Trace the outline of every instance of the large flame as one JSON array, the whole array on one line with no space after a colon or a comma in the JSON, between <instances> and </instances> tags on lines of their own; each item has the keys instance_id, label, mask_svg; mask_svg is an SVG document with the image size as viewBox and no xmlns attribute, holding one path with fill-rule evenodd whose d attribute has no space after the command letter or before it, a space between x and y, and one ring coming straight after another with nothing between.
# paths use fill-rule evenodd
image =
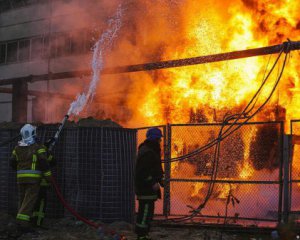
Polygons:
<instances>
[{"instance_id":1,"label":"large flame","mask_svg":"<svg viewBox=\"0 0 300 240\"><path fill-rule=\"evenodd\" d=\"M107 66L124 65L174 59L178 59L280 44L288 38L292 40L299 40L300 26L300 2L296 0L285 0L281 1L273 0L234 0L230 1L210 0L197 1L193 0L134 0L127 3L127 21L125 18L123 30L112 53L107 56L106 62ZM258 89L267 71L271 66L276 56L265 56L230 61L155 71L143 72L113 76L103 76L103 82L97 90L96 101L101 102L106 92L117 92L112 98L105 98L110 107L105 110L105 116L113 119L128 127L132 127L177 123L220 122L226 113L237 113L246 105ZM286 120L286 132L289 128L289 120L300 118L300 84L298 52L293 52L290 58L282 79L276 91L266 107L268 111L259 114L254 120ZM243 143L243 154L238 159L238 179L249 179L254 175L255 171L250 160L251 143L258 133L256 129L252 129L248 136L238 135L235 141ZM196 148L196 144L201 145L206 144L197 138L197 133L188 133L196 135L191 139L187 140L175 134L173 138L172 157L179 156ZM172 164L172 177L180 178L186 175L197 178L195 167L190 163ZM191 183L189 188L185 189L188 200L203 199L207 184L199 183ZM257 105L261 104L269 95L277 74L277 67L275 72L271 77L260 96ZM225 185L224 189L216 187L217 198L223 200L227 198L229 192L237 190L235 186ZM96 118L99 107L94 103L95 111L89 110ZM284 116L277 115L283 109ZM205 133L208 140L211 133ZM263 176L262 172L256 175ZM188 141L189 146L185 145Z\"/></svg>"},{"instance_id":2,"label":"large flame","mask_svg":"<svg viewBox=\"0 0 300 240\"><path fill-rule=\"evenodd\" d=\"M123 38L119 39L119 49L112 53L108 60L113 66L116 62L121 65L155 61L185 58L265 46L281 43L289 38L293 40L299 40L300 26L300 3L296 0L277 1L273 0L264 1L256 0L235 0L231 1L209 0L161 1L137 0L133 2L129 17L132 24L126 28ZM239 112L249 101L258 89L266 73L274 61L276 56L264 56L224 62L169 69L151 72L134 73L126 76L117 76L115 87L124 88L126 94L119 97L118 103L128 110L127 118L117 118L126 126L132 127L173 123L219 122L226 112L234 113ZM300 118L299 73L298 52L293 52L286 68L279 86L267 106L268 110L257 116L254 120L286 120L286 132L289 128L289 120ZM247 136L240 136L244 146L242 159L237 159L239 163L237 177L241 179L249 179L254 175L255 171L250 160L250 144L256 136L257 131L254 127ZM205 144L196 137L186 140L175 133L173 139L172 157L183 155L190 146ZM172 177L179 178L187 176L193 179L198 179L194 165L187 163L172 163ZM200 183L190 183L190 188L181 189L189 198L184 197L183 201L203 200L208 184ZM260 95L257 105L261 104L269 95L277 75L277 68ZM230 191L236 191L236 186L225 185L216 187L216 198L222 200L226 199ZM101 86L99 93L111 88L112 81L107 81L109 87ZM278 116L278 109L285 109L284 116ZM127 87L121 87L123 82L128 81ZM264 174L255 174L259 177ZM116 112L114 107L111 112Z\"/></svg>"},{"instance_id":3,"label":"large flame","mask_svg":"<svg viewBox=\"0 0 300 240\"><path fill-rule=\"evenodd\" d=\"M300 18L297 13L300 8L300 4L296 1L279 1L237 0L231 1L205 0L200 2L192 0L178 1L161 1L137 0L132 2L128 16L130 23L118 41L120 46L108 57L108 65L121 65L164 60L185 58L265 46L281 43L289 38L297 41L300 30ZM185 123L192 122L191 115L200 111L203 117L195 121L218 122L226 112L231 111L236 112L247 103L257 90L263 78L266 68L270 69L275 57L266 56L217 63L170 69L152 72L136 73L125 76L118 76L113 87L123 88L127 94L121 95L118 103L129 111L126 119L123 115L115 120L121 121L125 126L152 125L171 123ZM286 120L300 117L299 102L299 76L297 71L298 65L297 57L299 53L294 52L279 87L270 102L269 107L283 106L286 110ZM260 96L260 104L268 95L272 87L277 73L274 74ZM111 90L113 84L109 81L99 89L99 94ZM267 120L275 120L277 115L267 116ZM107 116L116 116L108 111Z\"/></svg>"}]
</instances>

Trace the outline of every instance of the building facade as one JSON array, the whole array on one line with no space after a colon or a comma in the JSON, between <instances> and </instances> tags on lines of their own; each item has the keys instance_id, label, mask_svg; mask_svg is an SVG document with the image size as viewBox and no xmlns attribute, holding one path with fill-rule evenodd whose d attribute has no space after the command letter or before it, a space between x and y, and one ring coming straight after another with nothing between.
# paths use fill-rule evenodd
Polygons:
<instances>
[{"instance_id":1,"label":"building facade","mask_svg":"<svg viewBox=\"0 0 300 240\"><path fill-rule=\"evenodd\" d=\"M63 116L67 110L71 101L76 97L76 91L81 91L89 79L92 47L106 23L109 14L109 9L104 9L101 1L87 0L83 1L77 0L0 0L0 121L33 122L38 121L53 122L57 115ZM58 101L63 99L67 101Z\"/></svg>"}]
</instances>

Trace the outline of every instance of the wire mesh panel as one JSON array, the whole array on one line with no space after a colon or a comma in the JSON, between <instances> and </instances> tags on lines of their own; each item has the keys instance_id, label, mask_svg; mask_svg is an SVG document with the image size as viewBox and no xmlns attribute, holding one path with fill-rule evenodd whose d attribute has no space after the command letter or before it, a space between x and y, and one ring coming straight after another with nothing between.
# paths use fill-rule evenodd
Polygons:
<instances>
[{"instance_id":1,"label":"wire mesh panel","mask_svg":"<svg viewBox=\"0 0 300 240\"><path fill-rule=\"evenodd\" d=\"M65 128L60 137L59 141L54 150L53 154L57 164L53 170L53 174L65 198L75 210L84 216L106 222L121 221L133 222L134 216L134 195L133 182L134 160L136 153L136 130L117 128L98 128L83 127L81 128ZM1 147L0 158L4 164L0 164L0 179L1 183L0 188L0 210L10 213L15 213L17 209L16 173L9 168L9 158L16 142ZM52 188L51 188L48 195L47 217L61 217L68 214L58 200ZM57 126L43 126L38 128L38 137L42 143L56 132ZM19 130L14 130L0 129L0 141L2 142L18 134Z\"/></svg>"},{"instance_id":2,"label":"wire mesh panel","mask_svg":"<svg viewBox=\"0 0 300 240\"><path fill-rule=\"evenodd\" d=\"M171 125L171 158L181 157L179 161L175 161L171 163L170 215L188 215L208 200L201 211L201 215L210 217L206 218L206 222L221 218L240 220L244 219L256 221L272 221L277 222L281 216L281 193L282 187L281 183L282 165L282 123L273 122L269 123L250 123L242 126L226 138L221 141L219 151L216 152L216 145L199 152L199 148L203 147L217 139L221 126L217 124L195 125ZM230 127L225 125L223 132Z\"/></svg>"},{"instance_id":3,"label":"wire mesh panel","mask_svg":"<svg viewBox=\"0 0 300 240\"><path fill-rule=\"evenodd\" d=\"M0 148L0 160L1 164L0 171L0 211L9 213L11 214L15 214L17 209L17 204L18 200L17 196L16 177L15 171L12 170L9 165L9 159L12 153L12 151L17 142L17 140L1 147ZM11 139L19 134L19 131L16 129L0 129L0 141L1 143L10 139Z\"/></svg>"},{"instance_id":4,"label":"wire mesh panel","mask_svg":"<svg viewBox=\"0 0 300 240\"><path fill-rule=\"evenodd\" d=\"M291 122L291 133L293 137L292 159L292 162L290 168L290 178L291 182L290 189L291 193L290 194L290 205L291 211L298 212L300 212L300 120L294 120L292 121Z\"/></svg>"},{"instance_id":5,"label":"wire mesh panel","mask_svg":"<svg viewBox=\"0 0 300 240\"><path fill-rule=\"evenodd\" d=\"M111 222L121 220L131 222L133 221L134 213L133 169L136 142L134 130L121 129L115 128L81 128L77 129L67 129L66 134L66 141L69 145L65 145L65 194L72 207L80 213L87 217L101 220L104 222Z\"/></svg>"},{"instance_id":6,"label":"wire mesh panel","mask_svg":"<svg viewBox=\"0 0 300 240\"><path fill-rule=\"evenodd\" d=\"M63 159L60 160L64 162L64 195L69 204L78 211L77 202L77 196L79 187L78 185L80 180L79 175L79 171L82 169L79 169L79 140L78 142L79 137L79 133L78 129L74 128L69 128L64 131L65 142L63 147L64 153ZM70 215L66 210L65 215Z\"/></svg>"}]
</instances>

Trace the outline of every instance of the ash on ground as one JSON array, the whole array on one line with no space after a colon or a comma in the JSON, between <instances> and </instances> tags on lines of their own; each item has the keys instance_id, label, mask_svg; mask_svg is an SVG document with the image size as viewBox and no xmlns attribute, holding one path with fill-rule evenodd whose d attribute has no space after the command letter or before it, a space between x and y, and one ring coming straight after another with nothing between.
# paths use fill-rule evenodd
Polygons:
<instances>
[{"instance_id":1,"label":"ash on ground","mask_svg":"<svg viewBox=\"0 0 300 240\"><path fill-rule=\"evenodd\" d=\"M115 222L104 226L105 237L100 237L99 231L92 228L79 221L77 221L71 218L53 219L45 219L44 228L36 228L34 232L30 233L21 234L17 232L17 226L13 216L4 213L0 213L0 239L13 240L102 240L113 240L111 232L114 231L124 235L129 240L135 240L136 236L133 231L133 225L123 222ZM231 240L254 239L271 239L261 236L256 238L252 235L246 235L235 233L223 233L220 231L202 228L180 227L164 227L154 222L150 235L153 240L158 240L162 239L167 240L186 240L184 239L193 240Z\"/></svg>"}]
</instances>

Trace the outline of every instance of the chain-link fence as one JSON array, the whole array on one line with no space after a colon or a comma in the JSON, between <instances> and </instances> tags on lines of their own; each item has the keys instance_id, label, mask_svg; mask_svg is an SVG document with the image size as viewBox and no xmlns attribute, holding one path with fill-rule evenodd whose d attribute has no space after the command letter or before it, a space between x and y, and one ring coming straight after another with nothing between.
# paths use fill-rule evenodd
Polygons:
<instances>
[{"instance_id":1,"label":"chain-link fence","mask_svg":"<svg viewBox=\"0 0 300 240\"><path fill-rule=\"evenodd\" d=\"M54 156L57 161L57 165L53 170L56 179L67 202L78 212L88 218L99 219L105 222L120 221L134 222L134 195L133 182L134 160L136 153L136 130L117 128L74 127L64 129L54 150ZM0 186L0 211L3 211L15 214L17 207L16 173L10 169L8 161L16 141L11 144L1 147ZM47 216L54 217L62 217L68 214L57 199L55 194L51 188L48 198ZM38 128L38 134L41 142L54 135L56 127L43 126ZM19 130L5 129L0 129L0 142L7 140L18 134Z\"/></svg>"},{"instance_id":2,"label":"chain-link fence","mask_svg":"<svg viewBox=\"0 0 300 240\"><path fill-rule=\"evenodd\" d=\"M160 126L164 131L164 148L163 155L165 160L164 165L166 178L163 201L158 201L156 214L162 214L169 218L175 218L189 215L203 203L208 194L209 188L214 187L207 203L200 213L192 220L209 223L225 223L245 223L260 224L272 222L276 223L280 221L282 214L282 192L283 184L282 180L283 148L283 122L257 122L245 124L221 142L219 156L215 156L215 145L203 151L198 151L201 147L205 146L217 138L222 124L183 124ZM143 141L147 128L138 130L138 142ZM215 164L218 164L214 178L212 178ZM179 161L168 160L180 157ZM229 127L225 125L223 132Z\"/></svg>"},{"instance_id":3,"label":"chain-link fence","mask_svg":"<svg viewBox=\"0 0 300 240\"><path fill-rule=\"evenodd\" d=\"M282 146L283 124L279 122L271 122L269 123L249 123L244 125L221 142L219 156L215 151L215 146L199 152L195 150L208 144L218 137L221 125L215 124L183 125L171 125L170 129L171 158L182 157L181 160L171 163L170 194L170 216L189 215L203 203L208 194L209 189L213 186L213 191L207 203L199 215L201 221L210 222L219 221L226 218L228 222L235 222L247 220L254 221L278 222L281 216L282 184L280 180L282 175ZM227 131L228 125L223 131Z\"/></svg>"},{"instance_id":4,"label":"chain-link fence","mask_svg":"<svg viewBox=\"0 0 300 240\"><path fill-rule=\"evenodd\" d=\"M221 124L177 124L160 126L164 131L164 150L162 154L165 160L164 167L166 179L164 191L164 200L157 202L156 214L162 214L169 218L175 218L189 215L202 204L207 197L209 189L214 188L203 210L192 220L208 223L228 223L267 224L279 222L282 216L282 192L283 184L282 180L283 148L283 122L258 122L245 124L221 141L219 155L215 155L215 145L202 151L198 150L218 138ZM138 129L138 144L144 140L147 128ZM228 129L229 125L224 127L223 132ZM176 158L181 158L177 161L172 161Z\"/></svg>"}]
</instances>

